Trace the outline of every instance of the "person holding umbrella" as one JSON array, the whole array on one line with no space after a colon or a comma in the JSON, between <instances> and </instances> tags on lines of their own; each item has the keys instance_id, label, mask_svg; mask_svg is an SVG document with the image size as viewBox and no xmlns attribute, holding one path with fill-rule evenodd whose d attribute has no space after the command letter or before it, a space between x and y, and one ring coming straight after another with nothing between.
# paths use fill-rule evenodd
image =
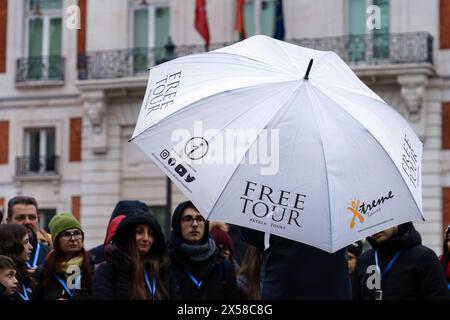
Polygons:
<instances>
[{"instance_id":1,"label":"person holding umbrella","mask_svg":"<svg viewBox=\"0 0 450 320\"><path fill-rule=\"evenodd\" d=\"M447 283L447 285L450 291L450 224L446 229L445 234L444 232L443 249L443 253L441 257L440 258L441 264L443 268L446 277Z\"/></svg>"},{"instance_id":2,"label":"person holding umbrella","mask_svg":"<svg viewBox=\"0 0 450 320\"><path fill-rule=\"evenodd\" d=\"M223 256L213 240L209 235L209 222L204 219L192 202L187 201L179 204L175 210L172 219L172 231L170 241L170 245L172 266L179 284L182 299L191 300L225 300L238 299L238 294L235 271L231 262Z\"/></svg>"},{"instance_id":3,"label":"person holding umbrella","mask_svg":"<svg viewBox=\"0 0 450 320\"><path fill-rule=\"evenodd\" d=\"M156 300L179 299L179 293L175 277L170 268L170 260L167 250L165 239L160 226L155 217L147 210L132 209L124 212L113 219L110 224L105 251L106 262L99 264L95 272L93 283L92 298L100 300Z\"/></svg>"},{"instance_id":4,"label":"person holding umbrella","mask_svg":"<svg viewBox=\"0 0 450 320\"><path fill-rule=\"evenodd\" d=\"M355 280L353 288L353 295L355 300L406 300L429 299L450 299L449 293L443 270L434 251L422 245L420 235L411 222L408 222L377 233L366 239L373 248L360 255L355 270Z\"/></svg>"}]
</instances>

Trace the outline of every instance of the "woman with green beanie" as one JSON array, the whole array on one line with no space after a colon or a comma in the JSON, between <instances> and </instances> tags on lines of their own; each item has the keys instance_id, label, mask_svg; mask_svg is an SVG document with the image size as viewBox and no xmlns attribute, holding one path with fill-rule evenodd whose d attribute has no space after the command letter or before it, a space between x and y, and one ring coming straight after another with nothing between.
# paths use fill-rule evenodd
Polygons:
<instances>
[{"instance_id":1,"label":"woman with green beanie","mask_svg":"<svg viewBox=\"0 0 450 320\"><path fill-rule=\"evenodd\" d=\"M44 266L39 267L36 273L40 284L36 298L46 300L74 300L89 299L91 291L91 286L93 271L93 264L90 256L84 248L84 234L80 224L71 213L62 213L53 217L49 223L49 227L54 243L53 249L47 257Z\"/></svg>"}]
</instances>

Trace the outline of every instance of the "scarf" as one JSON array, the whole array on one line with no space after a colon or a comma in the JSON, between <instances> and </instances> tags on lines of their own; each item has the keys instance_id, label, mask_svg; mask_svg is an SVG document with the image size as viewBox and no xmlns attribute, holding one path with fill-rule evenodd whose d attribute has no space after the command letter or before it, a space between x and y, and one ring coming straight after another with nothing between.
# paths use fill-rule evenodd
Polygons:
<instances>
[{"instance_id":1,"label":"scarf","mask_svg":"<svg viewBox=\"0 0 450 320\"><path fill-rule=\"evenodd\" d=\"M179 243L175 248L176 251L182 253L182 255L188 258L192 262L200 262L208 260L212 256L216 250L216 246L214 240L210 237L205 244L197 245L191 245L184 242Z\"/></svg>"},{"instance_id":2,"label":"scarf","mask_svg":"<svg viewBox=\"0 0 450 320\"><path fill-rule=\"evenodd\" d=\"M56 269L58 274L64 274L65 277L67 277L67 271L68 267L73 265L78 266L81 270L81 266L83 262L83 256L82 255L76 256L66 261L59 262Z\"/></svg>"}]
</instances>

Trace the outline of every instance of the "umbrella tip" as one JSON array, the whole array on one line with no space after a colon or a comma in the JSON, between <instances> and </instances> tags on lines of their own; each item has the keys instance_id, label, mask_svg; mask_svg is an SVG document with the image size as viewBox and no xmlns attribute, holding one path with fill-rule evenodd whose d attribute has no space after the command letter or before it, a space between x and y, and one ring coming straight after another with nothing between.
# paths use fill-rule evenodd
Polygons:
<instances>
[{"instance_id":1,"label":"umbrella tip","mask_svg":"<svg viewBox=\"0 0 450 320\"><path fill-rule=\"evenodd\" d=\"M313 59L312 58L309 62L306 72L304 76L304 79L307 80L309 79L309 74L313 63Z\"/></svg>"}]
</instances>

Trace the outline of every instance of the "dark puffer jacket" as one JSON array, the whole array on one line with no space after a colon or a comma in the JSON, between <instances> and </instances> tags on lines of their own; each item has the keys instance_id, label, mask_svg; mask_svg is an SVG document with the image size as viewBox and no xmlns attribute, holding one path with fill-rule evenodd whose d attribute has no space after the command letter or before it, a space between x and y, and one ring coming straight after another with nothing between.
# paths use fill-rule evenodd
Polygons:
<instances>
[{"instance_id":1,"label":"dark puffer jacket","mask_svg":"<svg viewBox=\"0 0 450 320\"><path fill-rule=\"evenodd\" d=\"M191 256L182 250L181 248L185 242L182 237L181 232L181 217L183 212L188 206L190 202L182 202L175 210L172 220L172 232L170 241L171 259L172 268L174 272L178 282L182 299L189 300L227 300L238 299L239 296L237 287L235 270L232 264L222 255L220 250L216 248L213 254L207 259L195 262L191 260ZM201 240L201 244L205 244L210 241L209 232L209 224L206 220L205 225L205 232ZM199 288L188 275L188 271L195 279L201 283Z\"/></svg>"},{"instance_id":2,"label":"dark puffer jacket","mask_svg":"<svg viewBox=\"0 0 450 320\"><path fill-rule=\"evenodd\" d=\"M374 282L367 278L374 276L374 272L368 272L368 266L375 266L375 249L378 253L379 268L383 272L389 263L398 252L400 252L398 256L386 274L381 279L381 289L384 300L441 299L448 299L449 297L443 270L435 253L430 249L421 244L421 237L414 227L412 223L407 223L398 226L398 231L392 238L381 244L379 244L371 238L367 238L373 249L368 250L359 257L355 271L355 280L353 288L353 293L354 299L372 300L375 299L375 293L376 289L369 289L367 283L368 279L370 284Z\"/></svg>"},{"instance_id":3,"label":"dark puffer jacket","mask_svg":"<svg viewBox=\"0 0 450 320\"><path fill-rule=\"evenodd\" d=\"M124 251L129 232L138 224L148 224L153 231L154 240L148 256L159 257L169 259L165 240L160 226L155 219L149 212L136 210L125 217L115 217L121 220L117 228L111 236L112 243L107 245L105 254L106 261L98 265L94 275L92 290L92 299L105 300L129 300L133 298L133 259ZM161 266L160 274L161 280L161 284L167 291L170 299L179 299L180 297L176 279L170 267L169 262L165 265ZM146 266L146 270L150 275L150 266Z\"/></svg>"}]
</instances>

